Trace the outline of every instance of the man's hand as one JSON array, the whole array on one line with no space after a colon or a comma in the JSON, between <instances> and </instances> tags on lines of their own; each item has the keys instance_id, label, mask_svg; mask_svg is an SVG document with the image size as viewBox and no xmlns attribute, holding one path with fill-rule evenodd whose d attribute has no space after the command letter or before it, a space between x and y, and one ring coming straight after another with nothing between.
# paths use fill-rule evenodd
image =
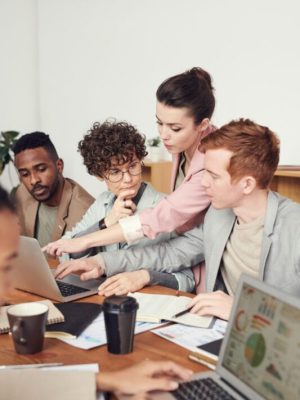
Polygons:
<instances>
[{"instance_id":1,"label":"man's hand","mask_svg":"<svg viewBox=\"0 0 300 400\"><path fill-rule=\"evenodd\" d=\"M46 251L49 255L56 256L60 256L64 253L74 253L78 252L83 251L89 248L85 240L85 236L83 236L79 238L69 239L60 239L54 242L52 242L43 247L42 250L44 252Z\"/></svg>"},{"instance_id":2,"label":"man's hand","mask_svg":"<svg viewBox=\"0 0 300 400\"><path fill-rule=\"evenodd\" d=\"M80 276L81 280L97 279L104 274L104 268L96 257L89 257L85 258L76 260L69 260L59 264L54 273L55 278L62 279L66 276L72 273L77 272L83 272Z\"/></svg>"},{"instance_id":3,"label":"man's hand","mask_svg":"<svg viewBox=\"0 0 300 400\"><path fill-rule=\"evenodd\" d=\"M210 315L215 316L222 319L227 320L229 319L230 314L233 302L233 297L226 294L222 291L217 291L209 293L201 293L194 297L188 307L192 307L191 312L202 316L206 315Z\"/></svg>"},{"instance_id":4,"label":"man's hand","mask_svg":"<svg viewBox=\"0 0 300 400\"><path fill-rule=\"evenodd\" d=\"M150 282L150 278L149 274L147 270L139 270L137 271L120 273L113 276L105 280L105 282L100 285L98 289L98 294L103 295L107 297L114 295L125 295L129 292L134 292L139 290L145 286Z\"/></svg>"},{"instance_id":5,"label":"man's hand","mask_svg":"<svg viewBox=\"0 0 300 400\"><path fill-rule=\"evenodd\" d=\"M111 226L119 221L119 219L133 215L136 210L136 206L132 200L127 198L131 193L132 195L132 191L124 190L119 195L115 201L113 206L110 212L106 215L105 219L105 223L107 227Z\"/></svg>"},{"instance_id":6,"label":"man's hand","mask_svg":"<svg viewBox=\"0 0 300 400\"><path fill-rule=\"evenodd\" d=\"M169 391L177 389L179 380L182 381L189 380L193 372L170 361L144 361L131 367L114 372L99 372L96 376L97 389L103 391L111 391L118 395L139 395L138 399L146 399L146 393L150 391L157 390Z\"/></svg>"}]
</instances>

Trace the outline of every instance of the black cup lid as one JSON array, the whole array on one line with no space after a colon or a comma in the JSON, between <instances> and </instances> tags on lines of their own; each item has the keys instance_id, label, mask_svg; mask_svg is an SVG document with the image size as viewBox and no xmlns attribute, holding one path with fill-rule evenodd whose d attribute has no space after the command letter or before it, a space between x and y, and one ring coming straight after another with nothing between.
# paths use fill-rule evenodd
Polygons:
<instances>
[{"instance_id":1,"label":"black cup lid","mask_svg":"<svg viewBox=\"0 0 300 400\"><path fill-rule=\"evenodd\" d=\"M135 298L128 296L113 296L106 299L105 300L103 304L103 312L107 311L112 312L116 311L123 312L128 312L139 309L138 308L138 304Z\"/></svg>"}]
</instances>

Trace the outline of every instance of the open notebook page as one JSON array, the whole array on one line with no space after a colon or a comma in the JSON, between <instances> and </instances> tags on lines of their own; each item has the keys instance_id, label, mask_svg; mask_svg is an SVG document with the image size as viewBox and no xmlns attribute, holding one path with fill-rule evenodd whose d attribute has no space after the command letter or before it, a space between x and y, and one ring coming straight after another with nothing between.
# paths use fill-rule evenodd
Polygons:
<instances>
[{"instance_id":1,"label":"open notebook page","mask_svg":"<svg viewBox=\"0 0 300 400\"><path fill-rule=\"evenodd\" d=\"M186 309L192 298L181 296L161 295L155 294L135 293L130 295L137 299L139 306L137 314L137 321L154 322L158 322L162 320L168 320L192 326L201 327L208 327L212 321L212 317L201 317L194 314L188 313L177 318L171 318L176 314Z\"/></svg>"}]
</instances>

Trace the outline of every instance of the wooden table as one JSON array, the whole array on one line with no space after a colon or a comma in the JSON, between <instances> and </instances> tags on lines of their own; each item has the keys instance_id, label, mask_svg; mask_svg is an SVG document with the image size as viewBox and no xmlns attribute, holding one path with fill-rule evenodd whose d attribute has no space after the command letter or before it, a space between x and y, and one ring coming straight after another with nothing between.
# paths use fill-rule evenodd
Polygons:
<instances>
[{"instance_id":1,"label":"wooden table","mask_svg":"<svg viewBox=\"0 0 300 400\"><path fill-rule=\"evenodd\" d=\"M20 355L15 352L11 336L7 334L0 335L0 364L19 364L42 363L61 362L65 364L92 363L98 363L102 371L111 371L134 364L147 358L153 360L172 360L183 366L191 369L196 372L206 370L206 368L189 360L187 356L189 352L185 349L159 337L148 331L135 336L134 349L132 353L125 355L116 355L108 353L105 345L89 350L82 350L66 344L57 339L45 339L44 348L42 352L31 355ZM6 300L12 304L16 303L41 300L43 298L17 290L13 290L11 297ZM149 288L142 289L143 292L165 294L177 294L174 290L157 286ZM102 296L94 295L78 301L83 302L92 302L101 304L104 299ZM191 295L184 293L186 295Z\"/></svg>"}]
</instances>

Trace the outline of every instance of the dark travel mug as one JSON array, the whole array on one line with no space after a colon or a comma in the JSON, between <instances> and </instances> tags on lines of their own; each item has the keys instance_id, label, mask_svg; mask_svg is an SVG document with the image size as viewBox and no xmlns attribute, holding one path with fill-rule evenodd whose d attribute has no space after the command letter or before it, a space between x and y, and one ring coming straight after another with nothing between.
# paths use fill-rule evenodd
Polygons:
<instances>
[{"instance_id":1,"label":"dark travel mug","mask_svg":"<svg viewBox=\"0 0 300 400\"><path fill-rule=\"evenodd\" d=\"M127 296L113 296L106 299L103 304L103 308L107 340L107 348L110 353L119 354L125 354L133 351L134 332L135 328L136 314L138 307L138 303L133 297Z\"/></svg>"}]
</instances>

